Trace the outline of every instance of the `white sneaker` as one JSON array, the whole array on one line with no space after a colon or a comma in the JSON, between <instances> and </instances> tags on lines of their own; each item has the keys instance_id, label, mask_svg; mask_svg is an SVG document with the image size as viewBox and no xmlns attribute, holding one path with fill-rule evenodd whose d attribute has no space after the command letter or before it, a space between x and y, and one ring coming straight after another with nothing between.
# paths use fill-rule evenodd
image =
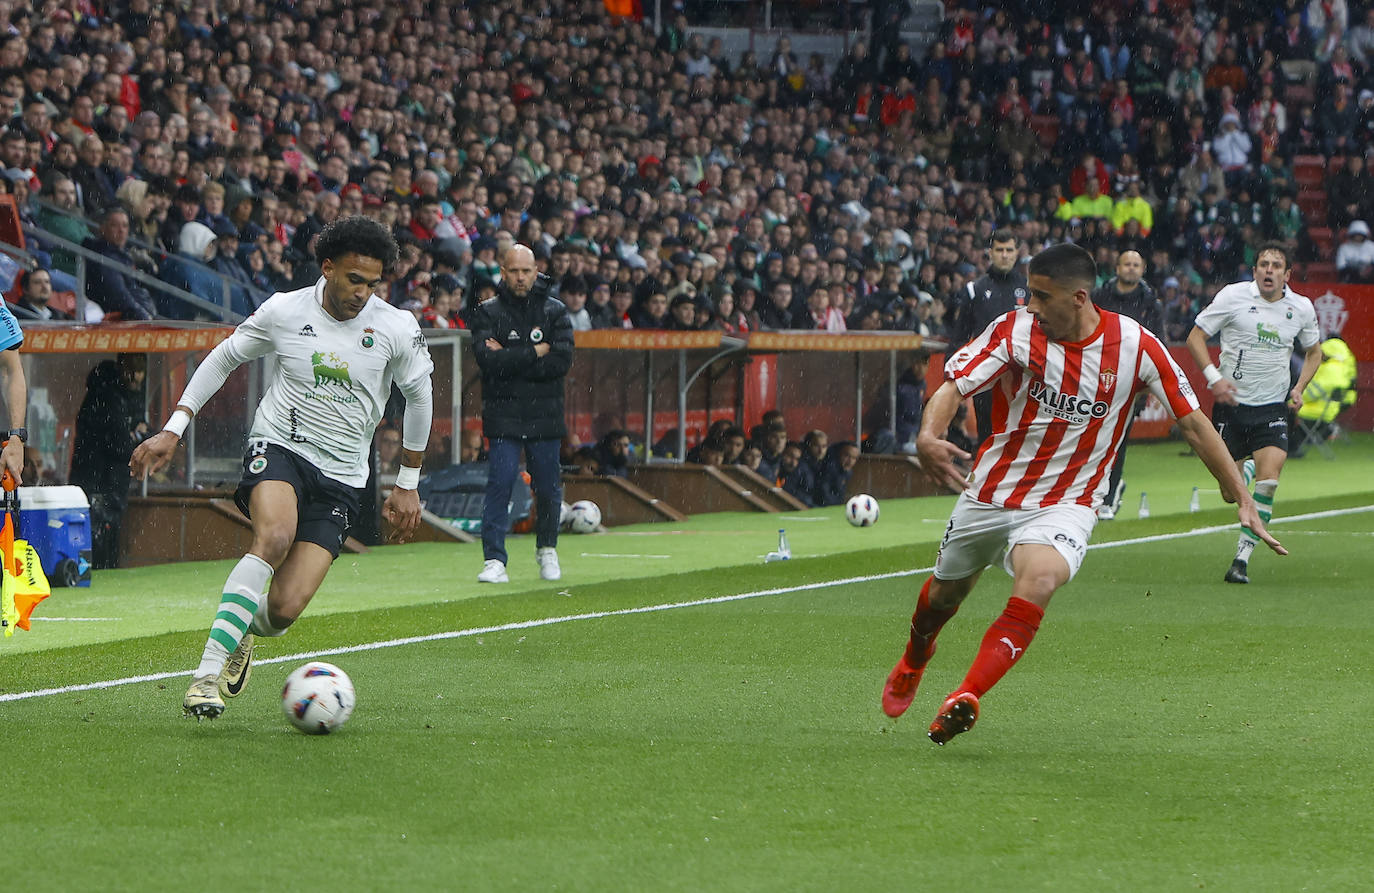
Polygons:
<instances>
[{"instance_id":1,"label":"white sneaker","mask_svg":"<svg viewBox=\"0 0 1374 893\"><path fill-rule=\"evenodd\" d=\"M483 569L477 577L477 581L485 583L505 583L509 581L505 564L498 560L494 559L490 559L485 561Z\"/></svg>"},{"instance_id":2,"label":"white sneaker","mask_svg":"<svg viewBox=\"0 0 1374 893\"><path fill-rule=\"evenodd\" d=\"M536 558L539 565L541 578L547 581L556 581L561 579L561 570L555 547L544 547L536 550Z\"/></svg>"},{"instance_id":3,"label":"white sneaker","mask_svg":"<svg viewBox=\"0 0 1374 893\"><path fill-rule=\"evenodd\" d=\"M1108 503L1104 503L1097 508L1096 515L1098 520L1113 520L1116 515L1116 511L1115 507Z\"/></svg>"}]
</instances>

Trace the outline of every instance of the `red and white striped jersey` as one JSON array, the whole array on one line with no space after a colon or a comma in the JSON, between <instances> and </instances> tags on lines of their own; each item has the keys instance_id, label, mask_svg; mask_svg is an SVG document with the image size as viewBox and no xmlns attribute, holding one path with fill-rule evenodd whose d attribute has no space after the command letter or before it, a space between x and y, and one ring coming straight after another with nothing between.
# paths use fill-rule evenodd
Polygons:
<instances>
[{"instance_id":1,"label":"red and white striped jersey","mask_svg":"<svg viewBox=\"0 0 1374 893\"><path fill-rule=\"evenodd\" d=\"M991 389L993 394L993 436L979 449L968 493L980 502L1012 508L1031 508L1070 503L1096 507L1104 497L1110 470L1127 430L1135 397L1147 388L1176 418L1200 408L1188 380L1157 337L1129 317L1101 310L1099 327L1083 342L1065 343L1049 339L1030 313L1022 307L998 319L946 362L945 373L965 396Z\"/></svg>"}]
</instances>

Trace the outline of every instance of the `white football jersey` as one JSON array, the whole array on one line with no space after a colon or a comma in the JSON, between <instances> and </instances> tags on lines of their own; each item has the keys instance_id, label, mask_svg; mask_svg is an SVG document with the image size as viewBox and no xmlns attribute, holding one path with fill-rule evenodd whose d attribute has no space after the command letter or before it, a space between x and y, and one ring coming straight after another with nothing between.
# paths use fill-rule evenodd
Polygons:
<instances>
[{"instance_id":1,"label":"white football jersey","mask_svg":"<svg viewBox=\"0 0 1374 893\"><path fill-rule=\"evenodd\" d=\"M1220 335L1221 353L1217 369L1236 384L1239 404L1254 406L1286 402L1291 386L1290 360L1295 340L1305 350L1320 342L1320 334L1315 311L1310 300L1285 286L1283 297L1271 303L1261 297L1257 285L1252 281L1229 284L1222 288L1210 304L1200 312L1195 325L1209 336Z\"/></svg>"},{"instance_id":2,"label":"white football jersey","mask_svg":"<svg viewBox=\"0 0 1374 893\"><path fill-rule=\"evenodd\" d=\"M275 293L234 330L227 342L230 358L239 363L275 353L275 365L265 394L257 410L249 436L277 444L311 461L327 476L353 487L365 486L368 476L368 451L394 382L407 394L428 387L433 366L424 338L412 313L396 308L374 295L354 319L339 322L322 307L324 279L314 285L291 292Z\"/></svg>"}]
</instances>

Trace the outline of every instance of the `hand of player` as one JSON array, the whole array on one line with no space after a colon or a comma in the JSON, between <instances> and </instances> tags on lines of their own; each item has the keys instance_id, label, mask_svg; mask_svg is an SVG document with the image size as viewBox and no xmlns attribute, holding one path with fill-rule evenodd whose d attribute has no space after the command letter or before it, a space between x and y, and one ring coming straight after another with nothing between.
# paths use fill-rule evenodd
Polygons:
<instances>
[{"instance_id":1,"label":"hand of player","mask_svg":"<svg viewBox=\"0 0 1374 893\"><path fill-rule=\"evenodd\" d=\"M1238 405L1236 384L1229 379L1223 378L1211 385L1209 389L1217 402L1229 405Z\"/></svg>"},{"instance_id":2,"label":"hand of player","mask_svg":"<svg viewBox=\"0 0 1374 893\"><path fill-rule=\"evenodd\" d=\"M1268 532L1260 518L1253 499L1247 498L1241 502L1238 511L1238 516L1241 524L1247 527L1271 549L1277 554L1286 556L1288 552L1286 548Z\"/></svg>"},{"instance_id":3,"label":"hand of player","mask_svg":"<svg viewBox=\"0 0 1374 893\"><path fill-rule=\"evenodd\" d=\"M551 346L549 344L541 342L534 347L537 357L543 357L549 354L551 350Z\"/></svg>"},{"instance_id":4,"label":"hand of player","mask_svg":"<svg viewBox=\"0 0 1374 893\"><path fill-rule=\"evenodd\" d=\"M500 342L493 338L486 338L485 345L489 350L496 351L503 349L503 347Z\"/></svg>"},{"instance_id":5,"label":"hand of player","mask_svg":"<svg viewBox=\"0 0 1374 893\"><path fill-rule=\"evenodd\" d=\"M24 443L17 437L10 437L4 443L3 451L0 451L0 464L12 477L17 487L23 484L21 474L23 463Z\"/></svg>"},{"instance_id":6,"label":"hand of player","mask_svg":"<svg viewBox=\"0 0 1374 893\"><path fill-rule=\"evenodd\" d=\"M967 487L966 470L959 462L965 462L970 458L970 454L946 440L932 437L917 437L917 459L923 470L938 484L960 493Z\"/></svg>"},{"instance_id":7,"label":"hand of player","mask_svg":"<svg viewBox=\"0 0 1374 893\"><path fill-rule=\"evenodd\" d=\"M1303 400L1302 391L1295 386L1290 392L1287 405L1289 409L1296 412L1302 408Z\"/></svg>"},{"instance_id":8,"label":"hand of player","mask_svg":"<svg viewBox=\"0 0 1374 893\"><path fill-rule=\"evenodd\" d=\"M392 528L387 541L399 544L405 542L418 528L421 518L421 507L417 491L393 487L383 506L382 515Z\"/></svg>"},{"instance_id":9,"label":"hand of player","mask_svg":"<svg viewBox=\"0 0 1374 893\"><path fill-rule=\"evenodd\" d=\"M135 447L130 460L131 477L140 478L156 472L169 463L181 439L172 432L164 430L146 439Z\"/></svg>"}]
</instances>

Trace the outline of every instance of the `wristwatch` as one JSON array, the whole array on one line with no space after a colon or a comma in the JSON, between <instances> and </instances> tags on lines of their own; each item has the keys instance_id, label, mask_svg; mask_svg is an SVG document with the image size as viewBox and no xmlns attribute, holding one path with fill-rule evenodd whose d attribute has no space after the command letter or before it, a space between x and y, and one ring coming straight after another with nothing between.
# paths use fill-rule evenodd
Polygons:
<instances>
[{"instance_id":1,"label":"wristwatch","mask_svg":"<svg viewBox=\"0 0 1374 893\"><path fill-rule=\"evenodd\" d=\"M9 430L6 435L7 438L16 437L22 442L26 444L29 436L27 428L22 427L18 428L14 428Z\"/></svg>"}]
</instances>

